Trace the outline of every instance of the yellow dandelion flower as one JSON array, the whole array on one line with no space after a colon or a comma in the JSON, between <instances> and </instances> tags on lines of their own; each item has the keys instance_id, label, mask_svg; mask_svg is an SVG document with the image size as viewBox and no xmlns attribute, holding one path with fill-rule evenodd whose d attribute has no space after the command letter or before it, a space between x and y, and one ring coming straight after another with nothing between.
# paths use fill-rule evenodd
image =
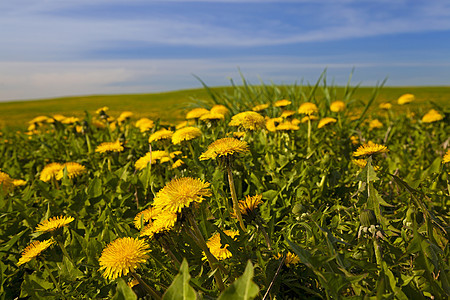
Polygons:
<instances>
[{"instance_id":1,"label":"yellow dandelion flower","mask_svg":"<svg viewBox=\"0 0 450 300\"><path fill-rule=\"evenodd\" d=\"M228 108L225 106L220 104L216 104L210 109L210 113L216 114L216 113L224 115L228 114L229 112Z\"/></svg>"},{"instance_id":2,"label":"yellow dandelion flower","mask_svg":"<svg viewBox=\"0 0 450 300\"><path fill-rule=\"evenodd\" d=\"M223 114L217 113L210 113L212 112L202 115L199 119L199 120L204 121L220 120L224 120L225 116Z\"/></svg>"},{"instance_id":3,"label":"yellow dandelion flower","mask_svg":"<svg viewBox=\"0 0 450 300\"><path fill-rule=\"evenodd\" d=\"M120 152L124 150L124 148L121 144L120 141L117 140L116 142L106 142L102 143L96 147L95 152L103 153L108 152Z\"/></svg>"},{"instance_id":4,"label":"yellow dandelion flower","mask_svg":"<svg viewBox=\"0 0 450 300\"><path fill-rule=\"evenodd\" d=\"M306 116L301 119L301 123L305 123L309 121L319 120L318 119L318 117L313 115L308 115L310 116Z\"/></svg>"},{"instance_id":5,"label":"yellow dandelion flower","mask_svg":"<svg viewBox=\"0 0 450 300\"><path fill-rule=\"evenodd\" d=\"M109 127L111 131L116 131L116 129L117 129L119 125L118 126L117 122L111 122L113 123L109 123Z\"/></svg>"},{"instance_id":6,"label":"yellow dandelion flower","mask_svg":"<svg viewBox=\"0 0 450 300\"><path fill-rule=\"evenodd\" d=\"M59 114L56 114L52 116L52 118L54 121L61 122L67 118L63 115Z\"/></svg>"},{"instance_id":7,"label":"yellow dandelion flower","mask_svg":"<svg viewBox=\"0 0 450 300\"><path fill-rule=\"evenodd\" d=\"M284 120L280 117L281 118L268 118L266 121L266 125L265 125L267 130L271 132L275 132L277 129L276 130L277 125L283 121Z\"/></svg>"},{"instance_id":8,"label":"yellow dandelion flower","mask_svg":"<svg viewBox=\"0 0 450 300\"><path fill-rule=\"evenodd\" d=\"M14 186L13 179L6 173L0 171L0 189L3 190L4 193L6 193L12 189L14 188Z\"/></svg>"},{"instance_id":9,"label":"yellow dandelion flower","mask_svg":"<svg viewBox=\"0 0 450 300\"><path fill-rule=\"evenodd\" d=\"M184 141L188 141L196 138L200 136L201 136L202 133L200 129L196 127L194 127L188 126L190 127L185 127L178 130L173 133L172 138L172 143L175 145L179 144Z\"/></svg>"},{"instance_id":10,"label":"yellow dandelion flower","mask_svg":"<svg viewBox=\"0 0 450 300\"><path fill-rule=\"evenodd\" d=\"M256 130L265 126L265 118L256 112L252 111L244 111L246 112L239 113L236 115L234 115L229 123L229 126L241 126L245 130Z\"/></svg>"},{"instance_id":11,"label":"yellow dandelion flower","mask_svg":"<svg viewBox=\"0 0 450 300\"><path fill-rule=\"evenodd\" d=\"M95 112L96 114L100 114L102 111L105 112L109 110L109 107L105 106L104 107L98 108Z\"/></svg>"},{"instance_id":12,"label":"yellow dandelion flower","mask_svg":"<svg viewBox=\"0 0 450 300\"><path fill-rule=\"evenodd\" d=\"M30 244L22 251L21 256L17 264L19 266L28 262L40 255L40 254L54 243L54 241L50 239L42 241L35 241Z\"/></svg>"},{"instance_id":13,"label":"yellow dandelion flower","mask_svg":"<svg viewBox=\"0 0 450 300\"><path fill-rule=\"evenodd\" d=\"M316 104L310 102L306 102L301 104L298 110L299 113L302 114L311 115L318 112L318 108L317 108Z\"/></svg>"},{"instance_id":14,"label":"yellow dandelion flower","mask_svg":"<svg viewBox=\"0 0 450 300\"><path fill-rule=\"evenodd\" d=\"M186 114L186 119L197 119L201 117L201 116L210 112L210 111L204 108L195 108L191 110Z\"/></svg>"},{"instance_id":15,"label":"yellow dandelion flower","mask_svg":"<svg viewBox=\"0 0 450 300\"><path fill-rule=\"evenodd\" d=\"M25 180L19 179L14 179L13 181L13 185L16 186L21 186L26 185L27 182Z\"/></svg>"},{"instance_id":16,"label":"yellow dandelion flower","mask_svg":"<svg viewBox=\"0 0 450 300\"><path fill-rule=\"evenodd\" d=\"M187 177L176 178L168 183L159 191L154 199L154 208L163 211L173 213L179 213L184 207L188 207L193 202L202 202L204 198L210 196L211 192L209 188L210 183L195 178Z\"/></svg>"},{"instance_id":17,"label":"yellow dandelion flower","mask_svg":"<svg viewBox=\"0 0 450 300\"><path fill-rule=\"evenodd\" d=\"M153 219L155 219L151 222L141 231L140 236L146 236L150 238L152 238L154 235L162 233L171 230L175 225L177 221L178 217L177 213L169 212L164 211L166 212L162 212L158 213Z\"/></svg>"},{"instance_id":18,"label":"yellow dandelion flower","mask_svg":"<svg viewBox=\"0 0 450 300\"><path fill-rule=\"evenodd\" d=\"M228 258L232 256L232 253L226 248L230 245L226 244L222 245L220 233L216 232L206 243L211 253L214 257L219 260L223 260ZM233 238L240 233L237 231L229 230L225 230L224 233L232 238ZM205 254L204 255L204 259L206 259Z\"/></svg>"},{"instance_id":19,"label":"yellow dandelion flower","mask_svg":"<svg viewBox=\"0 0 450 300\"><path fill-rule=\"evenodd\" d=\"M323 118L319 121L318 126L319 129L331 123L335 123L338 121L334 118L328 117L324 117L326 118Z\"/></svg>"},{"instance_id":20,"label":"yellow dandelion flower","mask_svg":"<svg viewBox=\"0 0 450 300\"><path fill-rule=\"evenodd\" d=\"M141 229L141 218L142 220L142 224L146 225L145 224L150 221L160 212L156 210L152 207L150 207L140 212L135 216L134 220L134 224L137 229Z\"/></svg>"},{"instance_id":21,"label":"yellow dandelion flower","mask_svg":"<svg viewBox=\"0 0 450 300\"><path fill-rule=\"evenodd\" d=\"M449 163L450 161L450 149L448 150L447 151L443 158L442 163Z\"/></svg>"},{"instance_id":22,"label":"yellow dandelion flower","mask_svg":"<svg viewBox=\"0 0 450 300\"><path fill-rule=\"evenodd\" d=\"M101 122L101 121L96 119L92 119L91 122L94 127L98 129L102 129L106 128L106 127L105 123Z\"/></svg>"},{"instance_id":23,"label":"yellow dandelion flower","mask_svg":"<svg viewBox=\"0 0 450 300\"><path fill-rule=\"evenodd\" d=\"M253 107L252 110L252 111L259 112L266 109L270 106L270 104L264 103L265 104L260 104Z\"/></svg>"},{"instance_id":24,"label":"yellow dandelion flower","mask_svg":"<svg viewBox=\"0 0 450 300\"><path fill-rule=\"evenodd\" d=\"M32 131L36 130L36 123L31 123L33 124L29 125L27 129L28 131Z\"/></svg>"},{"instance_id":25,"label":"yellow dandelion flower","mask_svg":"<svg viewBox=\"0 0 450 300\"><path fill-rule=\"evenodd\" d=\"M277 125L275 129L278 131L286 131L299 130L299 126L294 124L290 121L285 121Z\"/></svg>"},{"instance_id":26,"label":"yellow dandelion flower","mask_svg":"<svg viewBox=\"0 0 450 300\"><path fill-rule=\"evenodd\" d=\"M383 102L384 103L380 103L379 106L380 109L389 110L392 108L392 104L391 103Z\"/></svg>"},{"instance_id":27,"label":"yellow dandelion flower","mask_svg":"<svg viewBox=\"0 0 450 300\"><path fill-rule=\"evenodd\" d=\"M287 118L295 114L296 112L297 111L289 110L284 110L280 116L280 118Z\"/></svg>"},{"instance_id":28,"label":"yellow dandelion flower","mask_svg":"<svg viewBox=\"0 0 450 300\"><path fill-rule=\"evenodd\" d=\"M59 217L54 217L47 220L43 221L36 226L35 232L48 232L53 231L59 228L61 228L74 221L74 217L57 216Z\"/></svg>"},{"instance_id":29,"label":"yellow dandelion flower","mask_svg":"<svg viewBox=\"0 0 450 300\"><path fill-rule=\"evenodd\" d=\"M177 129L177 130L187 126L189 125L189 121L185 121L181 122L174 127Z\"/></svg>"},{"instance_id":30,"label":"yellow dandelion flower","mask_svg":"<svg viewBox=\"0 0 450 300\"><path fill-rule=\"evenodd\" d=\"M262 195L257 195L253 196L246 196L244 200L240 200L238 204L242 215L249 215L254 211L256 210L258 206L262 203Z\"/></svg>"},{"instance_id":31,"label":"yellow dandelion flower","mask_svg":"<svg viewBox=\"0 0 450 300\"><path fill-rule=\"evenodd\" d=\"M389 151L386 146L381 145L373 143L374 142L369 141L368 143L360 146L352 155L357 157L360 156L366 156L374 154L385 153Z\"/></svg>"},{"instance_id":32,"label":"yellow dandelion flower","mask_svg":"<svg viewBox=\"0 0 450 300\"><path fill-rule=\"evenodd\" d=\"M333 112L341 112L345 110L346 108L346 104L342 101L338 100L333 102L330 104L330 110Z\"/></svg>"},{"instance_id":33,"label":"yellow dandelion flower","mask_svg":"<svg viewBox=\"0 0 450 300\"><path fill-rule=\"evenodd\" d=\"M369 130L380 128L384 127L383 126L383 122L382 124L378 119L373 119L375 120L371 120L369 124Z\"/></svg>"},{"instance_id":34,"label":"yellow dandelion flower","mask_svg":"<svg viewBox=\"0 0 450 300\"><path fill-rule=\"evenodd\" d=\"M299 263L300 262L300 258L296 255L290 252L289 251L286 255L286 257L284 263L287 267L291 267L291 265L295 265ZM276 258L279 259L282 257L282 254L277 254Z\"/></svg>"},{"instance_id":35,"label":"yellow dandelion flower","mask_svg":"<svg viewBox=\"0 0 450 300\"><path fill-rule=\"evenodd\" d=\"M86 172L86 168L82 165L78 163L74 162L68 162L63 165L61 170L60 170L56 176L56 179L59 180L63 178L64 170L65 168L67 171L67 175L69 178L73 178L83 174Z\"/></svg>"},{"instance_id":36,"label":"yellow dandelion flower","mask_svg":"<svg viewBox=\"0 0 450 300\"><path fill-rule=\"evenodd\" d=\"M147 167L151 160L151 164L156 164L157 160L161 160L164 158L168 158L169 154L165 151L160 150L156 150L151 152L147 152L146 155L138 159L135 164L135 168L138 170L141 170Z\"/></svg>"},{"instance_id":37,"label":"yellow dandelion flower","mask_svg":"<svg viewBox=\"0 0 450 300\"><path fill-rule=\"evenodd\" d=\"M61 123L66 124L72 124L76 123L80 121L80 119L76 117L68 117L64 118L61 122Z\"/></svg>"},{"instance_id":38,"label":"yellow dandelion flower","mask_svg":"<svg viewBox=\"0 0 450 300\"><path fill-rule=\"evenodd\" d=\"M273 105L275 107L284 107L290 105L292 102L286 99L284 99L276 101Z\"/></svg>"},{"instance_id":39,"label":"yellow dandelion flower","mask_svg":"<svg viewBox=\"0 0 450 300\"><path fill-rule=\"evenodd\" d=\"M224 138L217 140L209 145L207 150L198 158L201 160L214 159L218 157L224 157L231 156L235 154L243 154L249 151L247 142L243 141L233 138Z\"/></svg>"},{"instance_id":40,"label":"yellow dandelion flower","mask_svg":"<svg viewBox=\"0 0 450 300\"><path fill-rule=\"evenodd\" d=\"M404 94L399 97L397 101L398 104L401 105L407 104L415 100L415 96L412 94Z\"/></svg>"},{"instance_id":41,"label":"yellow dandelion flower","mask_svg":"<svg viewBox=\"0 0 450 300\"><path fill-rule=\"evenodd\" d=\"M350 136L350 140L353 145L358 145L359 143L359 137L357 136Z\"/></svg>"},{"instance_id":42,"label":"yellow dandelion flower","mask_svg":"<svg viewBox=\"0 0 450 300\"><path fill-rule=\"evenodd\" d=\"M150 136L148 141L150 143L154 141L164 140L168 139L172 139L171 138L174 132L166 129L162 129L155 132L151 135Z\"/></svg>"},{"instance_id":43,"label":"yellow dandelion flower","mask_svg":"<svg viewBox=\"0 0 450 300\"><path fill-rule=\"evenodd\" d=\"M46 116L38 116L34 118L27 123L32 124L37 124L35 123L39 124L46 123L49 118Z\"/></svg>"},{"instance_id":44,"label":"yellow dandelion flower","mask_svg":"<svg viewBox=\"0 0 450 300\"><path fill-rule=\"evenodd\" d=\"M178 168L184 164L185 164L183 160L179 159L172 164L172 169Z\"/></svg>"},{"instance_id":45,"label":"yellow dandelion flower","mask_svg":"<svg viewBox=\"0 0 450 300\"><path fill-rule=\"evenodd\" d=\"M361 168L363 168L367 165L367 161L364 159L353 159L352 162L356 165ZM375 171L378 171L380 168L381 167L372 164Z\"/></svg>"},{"instance_id":46,"label":"yellow dandelion flower","mask_svg":"<svg viewBox=\"0 0 450 300\"><path fill-rule=\"evenodd\" d=\"M439 114L440 113L433 109L432 109L429 111L423 116L422 121L424 123L430 123L442 120L444 117L443 115Z\"/></svg>"},{"instance_id":47,"label":"yellow dandelion flower","mask_svg":"<svg viewBox=\"0 0 450 300\"><path fill-rule=\"evenodd\" d=\"M121 113L117 119L118 122L122 122L126 121L126 120L131 118L133 115L133 113L129 111L125 111Z\"/></svg>"},{"instance_id":48,"label":"yellow dandelion flower","mask_svg":"<svg viewBox=\"0 0 450 300\"><path fill-rule=\"evenodd\" d=\"M137 268L139 268L142 263L145 263L149 256L146 254L150 252L149 246L145 241L127 237L117 239L110 243L102 252L99 262L100 266L99 271L103 271L103 277L112 280L127 274Z\"/></svg>"},{"instance_id":49,"label":"yellow dandelion flower","mask_svg":"<svg viewBox=\"0 0 450 300\"><path fill-rule=\"evenodd\" d=\"M234 138L235 138L239 139L244 137L245 136L245 132L233 132L232 134Z\"/></svg>"},{"instance_id":50,"label":"yellow dandelion flower","mask_svg":"<svg viewBox=\"0 0 450 300\"><path fill-rule=\"evenodd\" d=\"M135 287L135 286L139 285L139 281L136 279L132 279L132 280L127 282L127 285L131 288Z\"/></svg>"},{"instance_id":51,"label":"yellow dandelion flower","mask_svg":"<svg viewBox=\"0 0 450 300\"><path fill-rule=\"evenodd\" d=\"M136 127L140 129L140 132L144 132L149 130L154 127L154 122L151 120L147 118L140 118L135 124Z\"/></svg>"},{"instance_id":52,"label":"yellow dandelion flower","mask_svg":"<svg viewBox=\"0 0 450 300\"><path fill-rule=\"evenodd\" d=\"M50 181L53 177L54 179L63 167L63 165L59 163L50 163L44 167L40 173L40 180L46 182Z\"/></svg>"}]
</instances>

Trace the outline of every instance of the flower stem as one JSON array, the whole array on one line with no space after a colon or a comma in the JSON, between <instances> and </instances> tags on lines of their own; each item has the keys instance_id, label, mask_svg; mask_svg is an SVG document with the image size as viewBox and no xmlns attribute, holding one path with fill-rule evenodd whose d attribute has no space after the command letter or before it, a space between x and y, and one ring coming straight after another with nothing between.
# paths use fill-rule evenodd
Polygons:
<instances>
[{"instance_id":1,"label":"flower stem","mask_svg":"<svg viewBox=\"0 0 450 300\"><path fill-rule=\"evenodd\" d=\"M191 212L187 210L186 215L189 223L194 231L194 232L190 231L188 227L186 232L190 235L205 254L212 270L215 270L214 275L215 280L218 287L221 292L225 289L222 278L220 270L221 270L220 265L218 261L210 251L197 224L196 223Z\"/></svg>"},{"instance_id":2,"label":"flower stem","mask_svg":"<svg viewBox=\"0 0 450 300\"><path fill-rule=\"evenodd\" d=\"M157 292L144 281L138 274L134 272L130 272L130 273L139 283L147 292L148 294L152 296L152 298L157 299L157 300L161 299L161 295Z\"/></svg>"},{"instance_id":3,"label":"flower stem","mask_svg":"<svg viewBox=\"0 0 450 300\"><path fill-rule=\"evenodd\" d=\"M271 242L266 231L263 226L259 217L259 215L255 220L258 226L259 231L261 232L264 237L269 250L272 250L272 247Z\"/></svg>"},{"instance_id":4,"label":"flower stem","mask_svg":"<svg viewBox=\"0 0 450 300\"><path fill-rule=\"evenodd\" d=\"M238 202L235 189L234 181L231 168L229 162L227 162L226 165L228 176L228 177L230 188L231 195L233 203L234 212L238 219L241 227L244 232L246 232L246 228L243 222L243 220L241 212L239 208Z\"/></svg>"},{"instance_id":5,"label":"flower stem","mask_svg":"<svg viewBox=\"0 0 450 300\"><path fill-rule=\"evenodd\" d=\"M310 146L311 132L311 122L310 115L308 115L308 137L307 152L308 154L311 150Z\"/></svg>"}]
</instances>

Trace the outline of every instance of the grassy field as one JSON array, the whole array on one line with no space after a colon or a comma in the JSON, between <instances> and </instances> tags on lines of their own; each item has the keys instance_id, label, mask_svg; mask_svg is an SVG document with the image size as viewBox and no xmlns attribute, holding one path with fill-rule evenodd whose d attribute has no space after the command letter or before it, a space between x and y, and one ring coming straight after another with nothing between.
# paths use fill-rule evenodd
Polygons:
<instances>
[{"instance_id":1,"label":"grassy field","mask_svg":"<svg viewBox=\"0 0 450 300\"><path fill-rule=\"evenodd\" d=\"M26 131L0 127L0 206L0 299L217 299L221 300L284 299L450 299L449 239L450 223L450 193L449 104L450 88L336 88L320 82L312 87L272 86L250 86L244 81L242 86L141 95L75 97L28 102L4 103L0 109L4 122L9 125L26 127L28 121L38 115L81 116L80 120L67 119L37 122ZM109 121L93 112L104 105L111 107L107 114L115 118L123 111L134 111L132 119L124 117ZM404 93L413 93L417 98L409 104L399 105L396 100ZM176 127L166 124L185 117L191 122ZM380 102L392 102L392 109L379 109ZM137 122L140 116L147 116L153 120ZM200 107L184 115L194 105Z\"/></svg>"},{"instance_id":2,"label":"grassy field","mask_svg":"<svg viewBox=\"0 0 450 300\"><path fill-rule=\"evenodd\" d=\"M91 113L100 107L108 106L110 115L114 116L118 115L123 111L132 111L136 118L147 117L154 119L159 118L166 122L174 122L182 119L185 110L192 107L198 101L208 101L210 96L206 89L191 89L163 93L116 95L100 95L67 97L29 101L20 101L0 103L0 127L7 127L20 128L25 126L28 121L39 115L48 115L61 114L69 116L82 116L86 110ZM394 103L399 96L405 93L413 93L416 97L416 101L410 105L410 109L421 111L427 109L435 104L439 106L446 112L450 107L450 87L383 87L380 92L375 104L383 102L390 102ZM359 87L352 97L357 101L366 101L374 89L370 87ZM210 90L217 94L232 92L232 87L215 87ZM344 94L344 87L335 89L337 99ZM323 91L318 90L317 97L323 96Z\"/></svg>"}]
</instances>

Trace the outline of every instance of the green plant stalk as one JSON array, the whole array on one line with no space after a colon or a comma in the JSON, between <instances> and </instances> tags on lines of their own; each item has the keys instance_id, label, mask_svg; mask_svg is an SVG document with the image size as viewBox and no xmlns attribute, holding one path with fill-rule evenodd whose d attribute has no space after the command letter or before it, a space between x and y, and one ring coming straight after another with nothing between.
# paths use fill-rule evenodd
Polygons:
<instances>
[{"instance_id":1,"label":"green plant stalk","mask_svg":"<svg viewBox=\"0 0 450 300\"><path fill-rule=\"evenodd\" d=\"M311 150L310 146L311 134L311 120L309 114L308 116L308 135L307 139L308 138L307 148L307 152L308 154Z\"/></svg>"},{"instance_id":2,"label":"green plant stalk","mask_svg":"<svg viewBox=\"0 0 450 300\"><path fill-rule=\"evenodd\" d=\"M88 154L91 154L92 152L92 148L89 136L88 134L85 134L86 142L88 149Z\"/></svg>"},{"instance_id":3,"label":"green plant stalk","mask_svg":"<svg viewBox=\"0 0 450 300\"><path fill-rule=\"evenodd\" d=\"M162 299L160 294L147 284L138 274L134 272L130 272L130 273L134 279L136 279L139 283L147 292L150 295L155 299L158 300Z\"/></svg>"},{"instance_id":4,"label":"green plant stalk","mask_svg":"<svg viewBox=\"0 0 450 300\"><path fill-rule=\"evenodd\" d=\"M60 248L64 256L66 256L73 265L75 266L75 264L71 257L67 251L64 245L60 239L56 236L52 234L54 239L57 241L58 245Z\"/></svg>"},{"instance_id":5,"label":"green plant stalk","mask_svg":"<svg viewBox=\"0 0 450 300\"><path fill-rule=\"evenodd\" d=\"M192 232L187 229L187 233L191 235L196 243L205 254L212 270L215 270L214 275L215 280L218 287L221 292L225 289L221 273L220 271L221 269L219 261L214 257L210 251L196 222L193 217L192 213L189 211L187 211L186 215L189 223L194 231Z\"/></svg>"},{"instance_id":6,"label":"green plant stalk","mask_svg":"<svg viewBox=\"0 0 450 300\"><path fill-rule=\"evenodd\" d=\"M173 262L175 268L178 269L180 268L181 264L174 254L170 249L170 242L167 238L166 240L165 234L164 236L157 240L159 241L161 246L168 255L169 255Z\"/></svg>"},{"instance_id":7,"label":"green plant stalk","mask_svg":"<svg viewBox=\"0 0 450 300\"><path fill-rule=\"evenodd\" d=\"M256 219L255 217L255 222L257 223L258 227L258 229L262 234L263 235L269 250L272 250L272 245L267 233L263 226L259 217L258 215Z\"/></svg>"},{"instance_id":8,"label":"green plant stalk","mask_svg":"<svg viewBox=\"0 0 450 300\"><path fill-rule=\"evenodd\" d=\"M198 160L197 155L196 155L194 150L190 141L187 141L188 147L194 160L198 163Z\"/></svg>"},{"instance_id":9,"label":"green plant stalk","mask_svg":"<svg viewBox=\"0 0 450 300\"><path fill-rule=\"evenodd\" d=\"M164 149L167 154L168 154L169 160L169 161L172 167L174 164L174 162L170 154L168 145L165 142L164 145ZM176 168L172 168L176 174L178 176L176 177L181 177L181 175L180 171Z\"/></svg>"},{"instance_id":10,"label":"green plant stalk","mask_svg":"<svg viewBox=\"0 0 450 300\"><path fill-rule=\"evenodd\" d=\"M381 252L380 247L380 246L377 239L375 238L373 238L373 245L375 253L376 260L377 264L381 271L380 270L380 274L383 269L383 261Z\"/></svg>"},{"instance_id":11,"label":"green plant stalk","mask_svg":"<svg viewBox=\"0 0 450 300\"><path fill-rule=\"evenodd\" d=\"M226 166L228 177L230 188L231 195L233 204L234 212L236 215L243 231L245 232L247 231L245 225L244 225L242 216L241 212L239 208L237 197L235 189L234 181L232 173L231 167L228 161L227 160L226 165Z\"/></svg>"}]
</instances>

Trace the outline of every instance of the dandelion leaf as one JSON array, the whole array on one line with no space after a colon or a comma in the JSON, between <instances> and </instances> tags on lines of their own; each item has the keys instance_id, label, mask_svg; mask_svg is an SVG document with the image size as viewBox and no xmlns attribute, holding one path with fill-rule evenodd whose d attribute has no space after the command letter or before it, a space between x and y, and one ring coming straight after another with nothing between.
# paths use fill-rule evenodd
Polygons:
<instances>
[{"instance_id":1,"label":"dandelion leaf","mask_svg":"<svg viewBox=\"0 0 450 300\"><path fill-rule=\"evenodd\" d=\"M181 265L179 274L175 277L172 283L164 294L163 297L164 300L175 300L182 299L186 300L191 299L197 299L195 290L189 285L189 282L191 277L189 273L187 261L184 259Z\"/></svg>"},{"instance_id":2,"label":"dandelion leaf","mask_svg":"<svg viewBox=\"0 0 450 300\"><path fill-rule=\"evenodd\" d=\"M75 281L75 280L83 277L83 273L77 268L76 268L70 260L65 256L64 255L62 262L58 263L59 269L59 275L69 281Z\"/></svg>"},{"instance_id":3,"label":"dandelion leaf","mask_svg":"<svg viewBox=\"0 0 450 300\"><path fill-rule=\"evenodd\" d=\"M242 300L253 299L257 296L259 292L259 288L252 280L254 271L252 263L249 260L243 275L239 278L222 293L218 299L221 300Z\"/></svg>"},{"instance_id":4,"label":"dandelion leaf","mask_svg":"<svg viewBox=\"0 0 450 300\"><path fill-rule=\"evenodd\" d=\"M117 286L115 295L110 299L115 300L133 300L138 299L136 295L133 291L125 282L121 277L117 281Z\"/></svg>"}]
</instances>

